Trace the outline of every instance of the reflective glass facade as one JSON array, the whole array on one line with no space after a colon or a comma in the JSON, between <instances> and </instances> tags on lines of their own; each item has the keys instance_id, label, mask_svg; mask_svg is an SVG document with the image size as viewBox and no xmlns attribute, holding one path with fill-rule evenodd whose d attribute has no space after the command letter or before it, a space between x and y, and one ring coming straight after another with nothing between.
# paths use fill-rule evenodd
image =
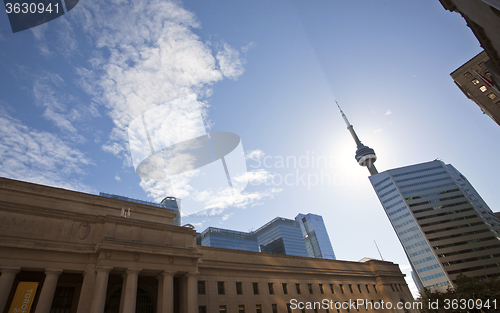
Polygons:
<instances>
[{"instance_id":1,"label":"reflective glass facade","mask_svg":"<svg viewBox=\"0 0 500 313\"><path fill-rule=\"evenodd\" d=\"M302 214L298 214L295 219L301 229L308 253L310 257L322 258L329 259L336 259L328 234L322 218L321 216L310 213L306 215Z\"/></svg>"},{"instance_id":2,"label":"reflective glass facade","mask_svg":"<svg viewBox=\"0 0 500 313\"><path fill-rule=\"evenodd\" d=\"M475 277L492 277L500 275L500 221L493 213L465 177L451 165L446 165L440 160L390 170L370 176L370 180L385 211L406 253L413 270L412 276L419 288L426 287L445 289L461 273Z\"/></svg>"}]
</instances>

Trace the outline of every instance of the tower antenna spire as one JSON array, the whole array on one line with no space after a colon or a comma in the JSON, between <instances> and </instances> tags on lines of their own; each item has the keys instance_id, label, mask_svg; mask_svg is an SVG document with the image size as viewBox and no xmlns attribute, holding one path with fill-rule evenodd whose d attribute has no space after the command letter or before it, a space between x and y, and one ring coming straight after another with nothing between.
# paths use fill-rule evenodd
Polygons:
<instances>
[{"instance_id":1,"label":"tower antenna spire","mask_svg":"<svg viewBox=\"0 0 500 313\"><path fill-rule=\"evenodd\" d=\"M347 126L347 128L351 134L357 146L355 158L359 165L367 167L371 175L377 174L378 172L373 163L378 159L373 149L369 148L369 147L362 144L353 127L348 120L337 101L335 101Z\"/></svg>"}]
</instances>

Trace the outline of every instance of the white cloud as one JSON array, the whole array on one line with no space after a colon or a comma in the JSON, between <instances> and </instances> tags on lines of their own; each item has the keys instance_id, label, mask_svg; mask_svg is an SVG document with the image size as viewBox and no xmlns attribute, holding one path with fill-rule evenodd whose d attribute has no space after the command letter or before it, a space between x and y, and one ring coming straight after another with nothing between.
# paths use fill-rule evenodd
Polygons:
<instances>
[{"instance_id":1,"label":"white cloud","mask_svg":"<svg viewBox=\"0 0 500 313\"><path fill-rule=\"evenodd\" d=\"M374 130L374 133L377 133L382 132L382 129L378 129Z\"/></svg>"},{"instance_id":2,"label":"white cloud","mask_svg":"<svg viewBox=\"0 0 500 313\"><path fill-rule=\"evenodd\" d=\"M35 130L22 124L19 120L13 118L4 112L1 112L0 121L0 176L46 185L81 191L92 192L91 188L85 184L81 182L81 178L86 172L84 168L92 164L91 160L78 150L73 148L51 133Z\"/></svg>"},{"instance_id":3,"label":"white cloud","mask_svg":"<svg viewBox=\"0 0 500 313\"><path fill-rule=\"evenodd\" d=\"M239 52L225 43L223 45L223 50L218 52L216 57L219 63L220 68L225 77L235 80L244 73L244 60L240 59Z\"/></svg>"},{"instance_id":4,"label":"white cloud","mask_svg":"<svg viewBox=\"0 0 500 313\"><path fill-rule=\"evenodd\" d=\"M386 115L390 115L393 113L389 110L386 110L388 111L384 114Z\"/></svg>"},{"instance_id":5,"label":"white cloud","mask_svg":"<svg viewBox=\"0 0 500 313\"><path fill-rule=\"evenodd\" d=\"M273 178L273 174L263 169L257 169L259 170L247 172L238 176L232 178L237 182L247 182L253 185L256 185L264 183L267 181L271 180Z\"/></svg>"},{"instance_id":6,"label":"white cloud","mask_svg":"<svg viewBox=\"0 0 500 313\"><path fill-rule=\"evenodd\" d=\"M30 29L30 30L33 34L35 38L35 43L36 41L35 47L39 50L40 54L45 55L43 56L48 56L52 53L49 50L47 43L45 39L45 33L49 27L48 23L46 23Z\"/></svg>"},{"instance_id":7,"label":"white cloud","mask_svg":"<svg viewBox=\"0 0 500 313\"><path fill-rule=\"evenodd\" d=\"M116 181L120 182L121 180L121 178L117 175L116 174L115 179Z\"/></svg>"},{"instance_id":8,"label":"white cloud","mask_svg":"<svg viewBox=\"0 0 500 313\"><path fill-rule=\"evenodd\" d=\"M254 160L258 160L265 156L265 154L262 150L256 149L258 150L251 150L247 152L246 156L245 156L247 160L249 159Z\"/></svg>"}]
</instances>

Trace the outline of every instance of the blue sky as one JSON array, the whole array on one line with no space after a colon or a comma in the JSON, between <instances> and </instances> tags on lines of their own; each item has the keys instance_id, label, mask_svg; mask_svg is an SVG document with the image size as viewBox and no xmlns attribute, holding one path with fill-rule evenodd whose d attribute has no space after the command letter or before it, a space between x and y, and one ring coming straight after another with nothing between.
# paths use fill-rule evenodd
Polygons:
<instances>
[{"instance_id":1,"label":"blue sky","mask_svg":"<svg viewBox=\"0 0 500 313\"><path fill-rule=\"evenodd\" d=\"M409 275L408 261L367 178L369 172L354 161L355 145L335 105L335 99L339 102L363 142L376 150L378 171L437 159L452 164L467 177L494 211L499 211L500 201L496 193L500 171L492 159L500 153L495 140L500 133L500 128L455 86L449 74L482 50L461 16L444 10L438 0L406 1L389 0L301 1L109 1L105 4L91 0L81 0L77 6L64 16L32 29L12 34L6 13L0 17L0 176L96 194L102 191L152 201L171 195L182 198L183 222L195 225L198 231L213 226L245 231L257 228L276 216L294 218L299 212L323 215L337 259L358 260L364 257L380 257L372 241L376 240L384 259L399 263L403 271ZM129 124L145 112L187 97L194 99L195 109L178 106L186 114L165 132L173 142L201 135L205 131L234 133L240 136L248 170L237 177L249 183L243 192L234 192L208 179L215 168L195 170L167 181L145 180L135 174L128 136ZM197 184L201 181L210 184L204 189Z\"/></svg>"}]
</instances>

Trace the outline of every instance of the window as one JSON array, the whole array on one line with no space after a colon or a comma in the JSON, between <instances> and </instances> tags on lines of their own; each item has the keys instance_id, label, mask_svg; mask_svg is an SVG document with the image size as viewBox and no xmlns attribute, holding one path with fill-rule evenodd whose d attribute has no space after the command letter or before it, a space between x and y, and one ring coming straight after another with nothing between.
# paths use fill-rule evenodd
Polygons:
<instances>
[{"instance_id":1,"label":"window","mask_svg":"<svg viewBox=\"0 0 500 313\"><path fill-rule=\"evenodd\" d=\"M238 313L245 313L245 309L244 305L239 305L238 308Z\"/></svg>"},{"instance_id":2,"label":"window","mask_svg":"<svg viewBox=\"0 0 500 313\"><path fill-rule=\"evenodd\" d=\"M472 77L472 74L468 71L464 73L464 75L467 79L468 78Z\"/></svg>"},{"instance_id":3,"label":"window","mask_svg":"<svg viewBox=\"0 0 500 313\"><path fill-rule=\"evenodd\" d=\"M319 284L320 293L323 294L324 294L323 284Z\"/></svg>"},{"instance_id":4,"label":"window","mask_svg":"<svg viewBox=\"0 0 500 313\"><path fill-rule=\"evenodd\" d=\"M71 305L73 301L74 291L75 293L75 287L57 287L55 291L52 303L52 308L51 312L69 313L71 310Z\"/></svg>"},{"instance_id":5,"label":"window","mask_svg":"<svg viewBox=\"0 0 500 313\"><path fill-rule=\"evenodd\" d=\"M272 295L274 294L274 288L273 283L268 283L269 294Z\"/></svg>"},{"instance_id":6,"label":"window","mask_svg":"<svg viewBox=\"0 0 500 313\"><path fill-rule=\"evenodd\" d=\"M349 283L349 288L351 293L353 293L352 285L350 284Z\"/></svg>"},{"instance_id":7,"label":"window","mask_svg":"<svg viewBox=\"0 0 500 313\"><path fill-rule=\"evenodd\" d=\"M471 81L474 85L478 85L480 82L478 79L474 79Z\"/></svg>"},{"instance_id":8,"label":"window","mask_svg":"<svg viewBox=\"0 0 500 313\"><path fill-rule=\"evenodd\" d=\"M368 293L370 293L369 289L369 285L365 285L367 292Z\"/></svg>"},{"instance_id":9,"label":"window","mask_svg":"<svg viewBox=\"0 0 500 313\"><path fill-rule=\"evenodd\" d=\"M500 107L500 101L499 101L495 103L497 104L496 105Z\"/></svg>"},{"instance_id":10,"label":"window","mask_svg":"<svg viewBox=\"0 0 500 313\"><path fill-rule=\"evenodd\" d=\"M225 313L227 312L226 305L220 305L219 308L219 313Z\"/></svg>"},{"instance_id":11,"label":"window","mask_svg":"<svg viewBox=\"0 0 500 313\"><path fill-rule=\"evenodd\" d=\"M242 282L236 282L236 291L237 295L242 295L243 293L242 286Z\"/></svg>"},{"instance_id":12,"label":"window","mask_svg":"<svg viewBox=\"0 0 500 313\"><path fill-rule=\"evenodd\" d=\"M295 284L296 288L297 294L301 294L300 284L298 283Z\"/></svg>"},{"instance_id":13,"label":"window","mask_svg":"<svg viewBox=\"0 0 500 313\"><path fill-rule=\"evenodd\" d=\"M254 295L258 295L259 293L258 283L256 282L254 282L253 285L253 289Z\"/></svg>"},{"instance_id":14,"label":"window","mask_svg":"<svg viewBox=\"0 0 500 313\"><path fill-rule=\"evenodd\" d=\"M272 304L272 313L277 313L278 312L277 308L277 304Z\"/></svg>"},{"instance_id":15,"label":"window","mask_svg":"<svg viewBox=\"0 0 500 313\"><path fill-rule=\"evenodd\" d=\"M283 292L285 295L289 293L288 292L287 283L282 283Z\"/></svg>"},{"instance_id":16,"label":"window","mask_svg":"<svg viewBox=\"0 0 500 313\"><path fill-rule=\"evenodd\" d=\"M487 87L483 85L484 86L482 86L478 89L482 92L484 92L488 90L488 88Z\"/></svg>"},{"instance_id":17,"label":"window","mask_svg":"<svg viewBox=\"0 0 500 313\"><path fill-rule=\"evenodd\" d=\"M333 284L329 284L330 288L332 294L335 294L334 288Z\"/></svg>"},{"instance_id":18,"label":"window","mask_svg":"<svg viewBox=\"0 0 500 313\"><path fill-rule=\"evenodd\" d=\"M308 286L309 294L313 294L312 284L307 284Z\"/></svg>"},{"instance_id":19,"label":"window","mask_svg":"<svg viewBox=\"0 0 500 313\"><path fill-rule=\"evenodd\" d=\"M376 287L376 285L373 285L373 286L375 293L378 293Z\"/></svg>"},{"instance_id":20,"label":"window","mask_svg":"<svg viewBox=\"0 0 500 313\"><path fill-rule=\"evenodd\" d=\"M200 295L204 295L206 294L205 281L198 281L198 294Z\"/></svg>"},{"instance_id":21,"label":"window","mask_svg":"<svg viewBox=\"0 0 500 313\"><path fill-rule=\"evenodd\" d=\"M391 288L393 292L395 291L394 288L393 284L391 284Z\"/></svg>"},{"instance_id":22,"label":"window","mask_svg":"<svg viewBox=\"0 0 500 313\"><path fill-rule=\"evenodd\" d=\"M224 295L225 293L224 282L219 282L221 281L217 282L218 292L219 295Z\"/></svg>"},{"instance_id":23,"label":"window","mask_svg":"<svg viewBox=\"0 0 500 313\"><path fill-rule=\"evenodd\" d=\"M497 97L494 93L490 93L486 96L489 98L493 100L494 99Z\"/></svg>"},{"instance_id":24,"label":"window","mask_svg":"<svg viewBox=\"0 0 500 313\"><path fill-rule=\"evenodd\" d=\"M262 313L261 304L256 304L256 313Z\"/></svg>"},{"instance_id":25,"label":"window","mask_svg":"<svg viewBox=\"0 0 500 313\"><path fill-rule=\"evenodd\" d=\"M206 307L207 306L199 306L199 313L206 313L207 312Z\"/></svg>"},{"instance_id":26,"label":"window","mask_svg":"<svg viewBox=\"0 0 500 313\"><path fill-rule=\"evenodd\" d=\"M362 292L360 285L359 284L357 285L359 292L359 293L363 293Z\"/></svg>"},{"instance_id":27,"label":"window","mask_svg":"<svg viewBox=\"0 0 500 313\"><path fill-rule=\"evenodd\" d=\"M291 304L289 303L286 304L287 309L287 313L292 313Z\"/></svg>"},{"instance_id":28,"label":"window","mask_svg":"<svg viewBox=\"0 0 500 313\"><path fill-rule=\"evenodd\" d=\"M342 294L344 294L344 292L343 285L341 284L339 284L340 289Z\"/></svg>"}]
</instances>

